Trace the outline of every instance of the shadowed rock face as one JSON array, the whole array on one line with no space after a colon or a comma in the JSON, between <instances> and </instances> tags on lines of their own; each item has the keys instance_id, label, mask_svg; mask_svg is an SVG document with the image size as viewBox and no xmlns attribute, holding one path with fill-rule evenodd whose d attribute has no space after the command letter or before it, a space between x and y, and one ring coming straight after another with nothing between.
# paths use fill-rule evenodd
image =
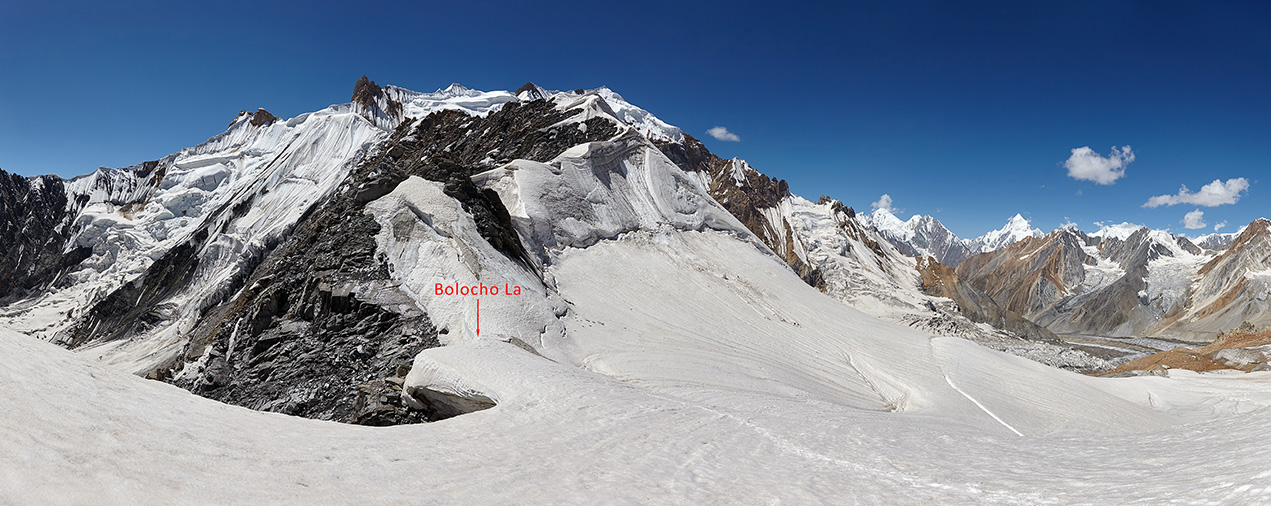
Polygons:
<instances>
[{"instance_id":1,"label":"shadowed rock face","mask_svg":"<svg viewBox=\"0 0 1271 506\"><path fill-rule=\"evenodd\" d=\"M61 273L85 259L88 252L85 247L63 255L71 228L64 225L68 212L68 202L63 180L55 176L28 178L0 171L0 249L0 305L25 297L32 291L51 282Z\"/></svg>"},{"instance_id":2,"label":"shadowed rock face","mask_svg":"<svg viewBox=\"0 0 1271 506\"><path fill-rule=\"evenodd\" d=\"M528 82L516 90L513 94L519 96L523 93L528 93L528 95L531 100L544 99L548 98L540 90L538 86L531 82Z\"/></svg>"},{"instance_id":3,"label":"shadowed rock face","mask_svg":"<svg viewBox=\"0 0 1271 506\"><path fill-rule=\"evenodd\" d=\"M710 195L783 259L809 285L823 290L825 286L823 275L818 269L802 261L794 251L793 228L783 219L776 226L764 217L763 210L777 207L782 200L790 195L788 184L783 180L768 177L752 169L745 171L745 177L741 180L735 179L733 164L741 162L734 160L724 160L713 154L697 139L685 132L683 142L655 141L659 150L684 171L691 172L701 172L707 176Z\"/></svg>"}]
</instances>

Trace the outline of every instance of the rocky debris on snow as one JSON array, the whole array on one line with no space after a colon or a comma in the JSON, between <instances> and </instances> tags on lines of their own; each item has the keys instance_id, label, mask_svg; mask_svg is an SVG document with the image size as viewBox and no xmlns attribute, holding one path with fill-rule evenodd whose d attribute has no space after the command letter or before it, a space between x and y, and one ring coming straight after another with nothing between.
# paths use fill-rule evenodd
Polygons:
<instances>
[{"instance_id":1,"label":"rocky debris on snow","mask_svg":"<svg viewBox=\"0 0 1271 506\"><path fill-rule=\"evenodd\" d=\"M1200 347L1190 348L1181 346L1124 363L1107 373L1110 376L1130 376L1148 374L1163 374L1170 369L1185 369L1200 372L1228 369L1250 372L1271 369L1271 328L1255 328L1250 322L1244 322L1237 328L1228 333L1219 332L1214 342Z\"/></svg>"}]
</instances>

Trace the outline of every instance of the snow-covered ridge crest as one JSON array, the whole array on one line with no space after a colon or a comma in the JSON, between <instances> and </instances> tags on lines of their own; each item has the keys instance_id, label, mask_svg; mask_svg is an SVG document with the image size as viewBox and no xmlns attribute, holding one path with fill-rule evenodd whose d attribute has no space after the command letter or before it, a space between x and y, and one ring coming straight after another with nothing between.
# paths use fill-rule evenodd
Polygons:
<instances>
[{"instance_id":1,"label":"snow-covered ridge crest","mask_svg":"<svg viewBox=\"0 0 1271 506\"><path fill-rule=\"evenodd\" d=\"M593 91L606 101L613 109L620 120L631 125L651 140L657 141L662 140L678 143L683 142L684 138L683 133L680 129L661 120L645 110L629 103L622 96L608 88L603 86Z\"/></svg>"},{"instance_id":2,"label":"snow-covered ridge crest","mask_svg":"<svg viewBox=\"0 0 1271 506\"><path fill-rule=\"evenodd\" d=\"M1090 237L1113 238L1124 240L1128 239L1131 235L1145 226L1127 222L1123 222L1118 224L1103 224L1100 229L1095 232L1088 234Z\"/></svg>"},{"instance_id":3,"label":"snow-covered ridge crest","mask_svg":"<svg viewBox=\"0 0 1271 506\"><path fill-rule=\"evenodd\" d=\"M653 141L683 142L684 138L680 129L657 118L647 111L628 102L620 95L607 87L566 92L545 89L532 83L527 83L515 92L474 90L457 83L431 93L423 93L392 85L379 86L364 77L355 86L354 95L349 107L383 129L390 130L408 118L421 119L432 113L444 110L454 110L477 116L485 116L499 109L509 102L542 99L552 100L563 109L581 108L589 114L576 121L584 121L600 114L610 117L621 124L628 125ZM603 105L595 104L598 99Z\"/></svg>"},{"instance_id":4,"label":"snow-covered ridge crest","mask_svg":"<svg viewBox=\"0 0 1271 506\"><path fill-rule=\"evenodd\" d=\"M408 117L421 118L439 110L458 110L474 116L485 116L497 110L507 103L517 100L516 96L507 91L492 91L488 92L469 89L455 82L446 88L430 93L421 93L390 85L385 87L385 92L388 97L401 103L404 116Z\"/></svg>"},{"instance_id":5,"label":"snow-covered ridge crest","mask_svg":"<svg viewBox=\"0 0 1271 506\"><path fill-rule=\"evenodd\" d=\"M661 120L647 111L626 101L621 95L605 86L589 90L577 90L570 92L548 90L532 83L528 83L516 92L516 99L525 101L542 98L552 100L566 108L574 107L574 101L581 97L596 96L605 103L605 112L620 123L630 126L652 141L661 141L681 143L685 140L682 130Z\"/></svg>"},{"instance_id":6,"label":"snow-covered ridge crest","mask_svg":"<svg viewBox=\"0 0 1271 506\"><path fill-rule=\"evenodd\" d=\"M473 116L484 116L499 109L506 103L519 100L515 95L506 91L484 92L467 88L457 83L431 93L419 92L391 85L381 87L363 75L355 85L351 101L345 106L384 130L391 130L408 118L420 119L441 110L457 110Z\"/></svg>"}]
</instances>

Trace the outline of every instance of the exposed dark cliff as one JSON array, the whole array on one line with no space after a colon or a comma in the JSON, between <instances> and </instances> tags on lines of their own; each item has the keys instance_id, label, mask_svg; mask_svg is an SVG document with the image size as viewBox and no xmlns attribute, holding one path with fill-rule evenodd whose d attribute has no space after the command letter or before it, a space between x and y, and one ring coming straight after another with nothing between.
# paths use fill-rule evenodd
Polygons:
<instances>
[{"instance_id":1,"label":"exposed dark cliff","mask_svg":"<svg viewBox=\"0 0 1271 506\"><path fill-rule=\"evenodd\" d=\"M32 291L53 281L58 275L86 258L88 251L80 249L63 254L71 230L66 221L69 206L63 180L56 176L43 176L27 178L0 170L0 249L0 304L6 304L30 295Z\"/></svg>"}]
</instances>

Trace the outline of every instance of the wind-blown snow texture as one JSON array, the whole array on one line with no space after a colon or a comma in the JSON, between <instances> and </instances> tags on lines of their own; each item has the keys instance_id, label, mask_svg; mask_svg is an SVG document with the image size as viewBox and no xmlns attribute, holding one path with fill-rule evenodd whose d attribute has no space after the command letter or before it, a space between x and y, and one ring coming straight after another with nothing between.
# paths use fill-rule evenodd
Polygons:
<instances>
[{"instance_id":1,"label":"wind-blown snow texture","mask_svg":"<svg viewBox=\"0 0 1271 506\"><path fill-rule=\"evenodd\" d=\"M501 203L526 255L496 248L452 183L406 176L388 192L368 191L364 214L379 224L374 246L391 279L442 330L444 346L421 350L401 385L404 396L462 407L494 407L435 423L371 429L230 407L90 361L99 356L133 371L181 333L147 330L120 344L90 345L77 355L31 338L62 307L83 307L58 290L21 309L7 308L0 341L0 397L11 403L0 418L0 502L189 503L439 502L444 503L888 503L1208 501L1255 502L1271 499L1264 428L1271 419L1271 373L1102 379L1082 376L988 349L963 339L938 337L862 313L809 286L771 246L712 197L704 176L685 171L653 142L675 141L659 121L608 99L603 92L549 94L551 108L567 116L540 132L592 131L604 123L616 126L604 139L577 144L549 159L500 161L493 149L469 182ZM282 238L313 202L336 189L367 145L387 136L383 123L423 99L366 81L366 100L254 129L233 148L210 141L210 153L171 161L176 191L150 193L140 223L158 224L140 235L133 226L85 227L119 242L93 255L152 254L129 269L147 269L192 240L202 247L181 301L213 296L221 278L247 269L244 252ZM851 275L864 260L905 257L870 240L842 206L786 196L767 220L791 223L790 255ZM519 296L481 297L481 333L475 331L475 297L438 296L429 289L439 282L523 285ZM282 147L270 152L278 164L255 164L249 141L259 135L293 135L287 147L307 138L325 150L322 159L288 165L284 161L317 155ZM449 88L419 109L473 99L479 105L458 114L487 115L516 96ZM85 280L99 291L125 282L105 267ZM879 284L912 275L880 270L866 272ZM120 184L119 199L137 201L143 185ZM104 204L86 220L96 223L119 211ZM844 255L849 244L884 257ZM326 114L331 128L301 128ZM186 219L171 211L185 198ZM203 198L230 208L191 204ZM1196 458L1236 448L1224 458Z\"/></svg>"}]
</instances>

